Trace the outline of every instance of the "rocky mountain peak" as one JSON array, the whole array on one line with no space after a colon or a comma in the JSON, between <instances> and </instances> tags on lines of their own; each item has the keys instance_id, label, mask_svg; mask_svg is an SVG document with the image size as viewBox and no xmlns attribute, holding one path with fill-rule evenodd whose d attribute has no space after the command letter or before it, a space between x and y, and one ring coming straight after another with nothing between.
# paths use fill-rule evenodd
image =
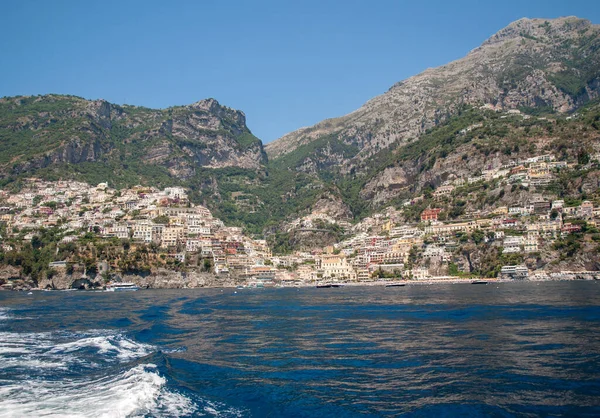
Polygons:
<instances>
[{"instance_id":1,"label":"rocky mountain peak","mask_svg":"<svg viewBox=\"0 0 600 418\"><path fill-rule=\"evenodd\" d=\"M208 98L196 102L190 105L185 106L196 111L198 110L206 112L215 116L219 118L219 119L226 118L233 120L235 124L240 125L246 126L246 117L244 112L227 107L220 104L216 99L212 98Z\"/></svg>"},{"instance_id":2,"label":"rocky mountain peak","mask_svg":"<svg viewBox=\"0 0 600 418\"><path fill-rule=\"evenodd\" d=\"M592 26L591 21L572 16L553 19L527 18L523 18L513 22L493 35L482 44L482 46L497 44L512 39L518 39L525 38L542 40L547 41L558 38L568 38L576 36L582 31Z\"/></svg>"},{"instance_id":3,"label":"rocky mountain peak","mask_svg":"<svg viewBox=\"0 0 600 418\"><path fill-rule=\"evenodd\" d=\"M208 111L212 111L220 107L221 106L219 102L215 99L213 98L206 98L208 99L203 99L189 105L189 107Z\"/></svg>"}]
</instances>

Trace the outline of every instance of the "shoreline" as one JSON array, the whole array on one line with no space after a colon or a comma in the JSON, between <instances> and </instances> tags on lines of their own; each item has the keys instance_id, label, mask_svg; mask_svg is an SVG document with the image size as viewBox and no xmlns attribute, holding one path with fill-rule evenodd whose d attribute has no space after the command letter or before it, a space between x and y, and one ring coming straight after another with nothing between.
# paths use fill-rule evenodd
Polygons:
<instances>
[{"instance_id":1,"label":"shoreline","mask_svg":"<svg viewBox=\"0 0 600 418\"><path fill-rule=\"evenodd\" d=\"M334 288L377 287L396 287L419 286L446 284L475 284L482 285L506 283L535 283L558 282L590 282L597 281L600 279L586 278L577 278L522 280L498 279L458 279L454 280L450 279L436 280L384 281L358 282L336 282L323 286L325 288ZM257 289L285 289L318 288L323 285L313 284L281 285L251 286L236 286L232 285L226 286L216 286L212 285L206 286L188 287L184 286L180 287L140 287L139 290L183 290L206 289L223 289L244 290L248 289L252 290ZM13 292L71 292L75 291L86 292L109 292L105 288L97 287L99 288L79 289L74 288L60 289L28 288L26 289L0 289L0 291Z\"/></svg>"}]
</instances>

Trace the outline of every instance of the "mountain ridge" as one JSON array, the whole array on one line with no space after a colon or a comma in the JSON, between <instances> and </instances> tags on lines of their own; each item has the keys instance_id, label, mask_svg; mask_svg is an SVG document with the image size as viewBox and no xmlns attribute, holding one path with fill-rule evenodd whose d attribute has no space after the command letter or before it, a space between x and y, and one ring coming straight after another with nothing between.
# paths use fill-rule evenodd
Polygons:
<instances>
[{"instance_id":1,"label":"mountain ridge","mask_svg":"<svg viewBox=\"0 0 600 418\"><path fill-rule=\"evenodd\" d=\"M58 164L66 164L120 162L130 159L160 168L167 175L182 179L191 178L198 168L212 168L235 167L260 170L267 162L260 140L252 135L246 124L245 113L221 105L214 99L204 99L185 106L175 106L164 109L152 109L140 106L116 105L102 99L89 100L74 96L54 95L5 97L0 100L0 135L5 139L0 145L4 158L0 158L0 172L4 177L46 168Z\"/></svg>"},{"instance_id":2,"label":"mountain ridge","mask_svg":"<svg viewBox=\"0 0 600 418\"><path fill-rule=\"evenodd\" d=\"M582 103L580 98L563 92L535 68L518 74L503 74L502 62L492 54L502 54L501 47L511 47L500 58L511 58L510 64L514 67L531 66L535 57L550 61L541 63L553 74L559 61L569 58L568 51L556 51L559 47L540 47L540 41L557 36L583 42L581 31L587 31L592 38L593 48L597 48L600 25L593 25L590 21L573 17L565 17L551 20L523 18L510 24L493 35L464 57L439 67L429 69L392 85L387 92L371 99L358 109L344 116L327 119L312 126L293 131L266 145L265 149L271 160L292 152L299 147L326 135L336 135L340 141L357 145L360 149L358 159L367 158L375 148L386 148L399 142L414 140L427 129L433 127L455 110L459 103L499 104L502 108L537 107L544 102L550 104L559 111L573 110ZM586 92L591 99L598 96L598 69L596 65L592 80L585 80ZM514 82L515 76L525 78L517 81L524 85L508 85L508 92L500 93L501 84ZM545 90L532 95L521 94L535 87ZM513 45L516 38L522 39L523 44ZM491 73L487 67L491 64L497 64ZM593 49L594 57L598 58L598 50ZM495 80L494 77L503 77L507 80ZM523 51L528 52L522 57L518 55ZM435 95L441 87L442 95ZM547 56L551 51L556 57ZM524 58L525 62L513 61ZM471 84L464 81L473 79Z\"/></svg>"}]
</instances>

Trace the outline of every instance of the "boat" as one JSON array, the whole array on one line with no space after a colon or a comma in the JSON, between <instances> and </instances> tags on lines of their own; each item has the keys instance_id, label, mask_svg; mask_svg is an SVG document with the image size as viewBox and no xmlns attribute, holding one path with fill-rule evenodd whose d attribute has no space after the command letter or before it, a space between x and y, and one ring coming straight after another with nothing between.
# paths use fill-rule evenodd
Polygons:
<instances>
[{"instance_id":1,"label":"boat","mask_svg":"<svg viewBox=\"0 0 600 418\"><path fill-rule=\"evenodd\" d=\"M475 280L470 283L472 284L488 284L488 282L484 280Z\"/></svg>"},{"instance_id":2,"label":"boat","mask_svg":"<svg viewBox=\"0 0 600 418\"><path fill-rule=\"evenodd\" d=\"M407 285L404 283L389 283L391 284L386 284L385 287L402 287Z\"/></svg>"},{"instance_id":3,"label":"boat","mask_svg":"<svg viewBox=\"0 0 600 418\"><path fill-rule=\"evenodd\" d=\"M317 284L316 287L319 288L338 288L343 286L342 284L336 283L324 283L320 284Z\"/></svg>"},{"instance_id":4,"label":"boat","mask_svg":"<svg viewBox=\"0 0 600 418\"><path fill-rule=\"evenodd\" d=\"M106 291L113 291L111 292L120 291L135 291L139 290L139 288L136 284L129 282L119 282L117 283L112 283L107 285L106 287Z\"/></svg>"}]
</instances>

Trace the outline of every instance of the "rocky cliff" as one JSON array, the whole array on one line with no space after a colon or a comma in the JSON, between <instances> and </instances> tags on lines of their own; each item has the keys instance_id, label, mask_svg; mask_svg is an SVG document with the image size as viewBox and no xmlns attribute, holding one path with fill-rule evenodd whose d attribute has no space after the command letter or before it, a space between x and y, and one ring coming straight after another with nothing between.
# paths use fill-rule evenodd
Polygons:
<instances>
[{"instance_id":1,"label":"rocky cliff","mask_svg":"<svg viewBox=\"0 0 600 418\"><path fill-rule=\"evenodd\" d=\"M67 175L74 170L109 168L111 175L143 180L145 175L177 179L189 179L200 169L215 169L229 167L258 170L267 162L260 140L253 136L247 127L244 113L223 106L213 99L203 100L190 105L158 110L132 106L119 106L103 100L90 101L72 96L49 95L48 96L0 98L0 176L5 178L44 169L59 175Z\"/></svg>"}]
</instances>

